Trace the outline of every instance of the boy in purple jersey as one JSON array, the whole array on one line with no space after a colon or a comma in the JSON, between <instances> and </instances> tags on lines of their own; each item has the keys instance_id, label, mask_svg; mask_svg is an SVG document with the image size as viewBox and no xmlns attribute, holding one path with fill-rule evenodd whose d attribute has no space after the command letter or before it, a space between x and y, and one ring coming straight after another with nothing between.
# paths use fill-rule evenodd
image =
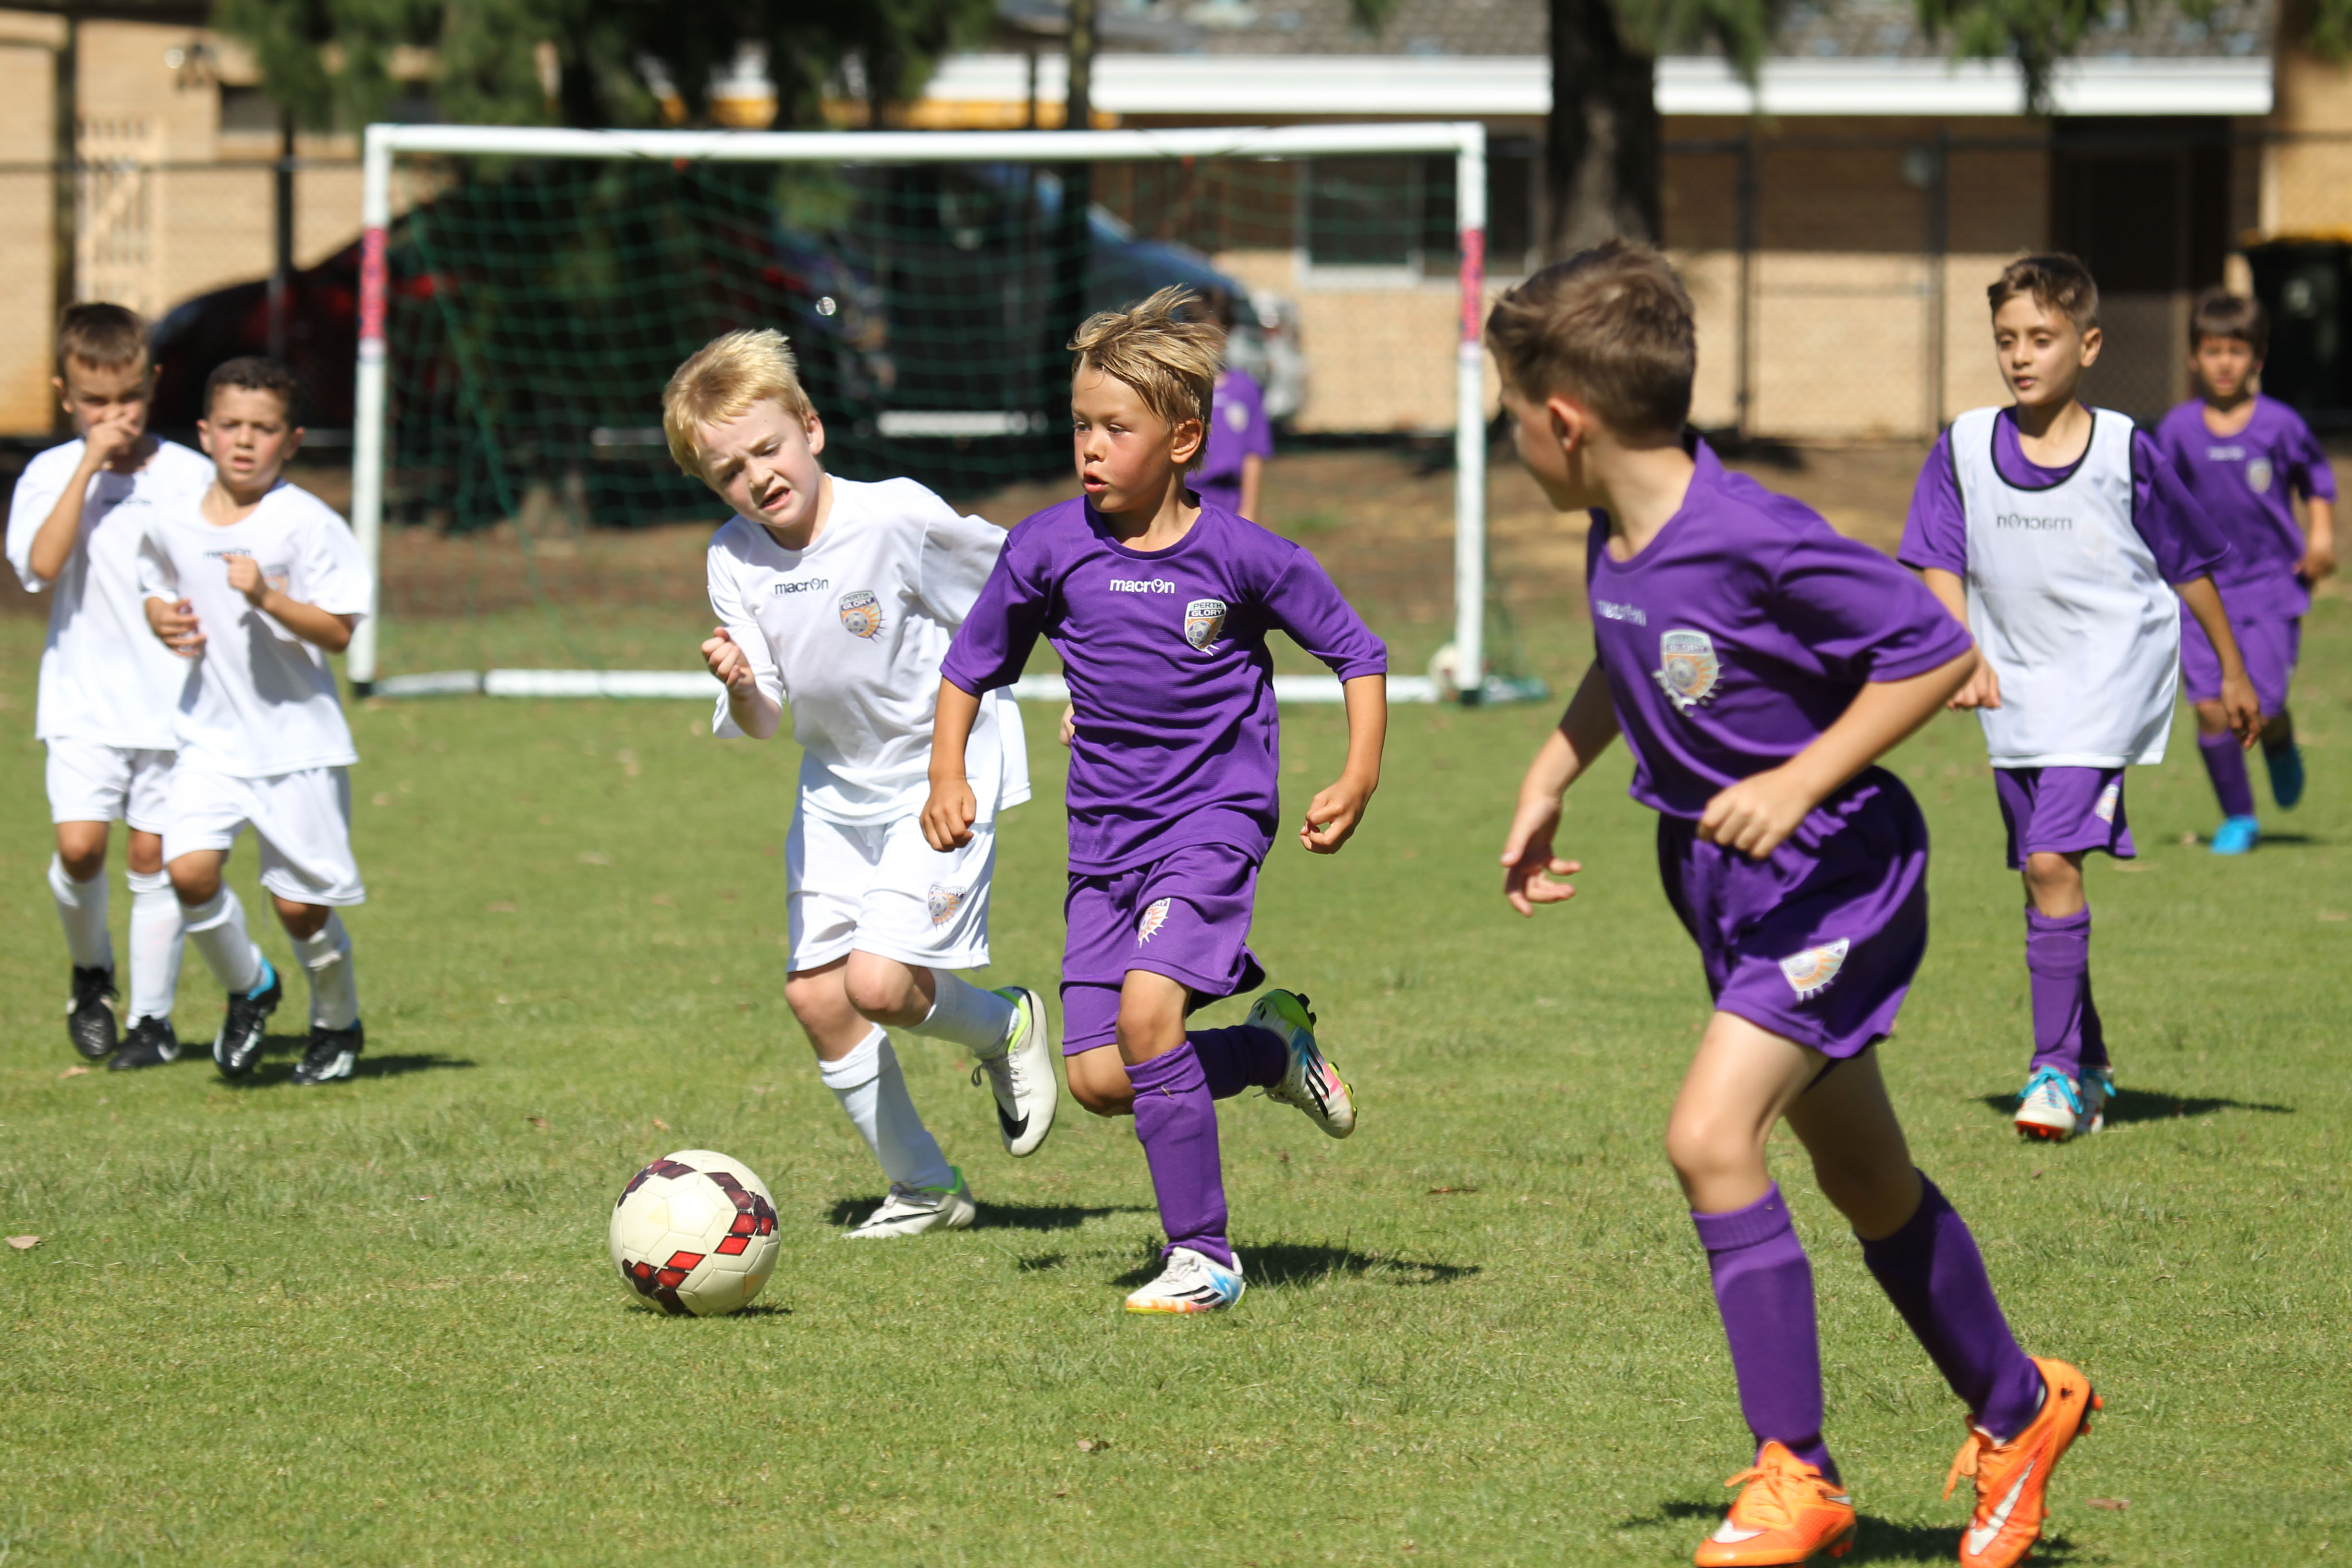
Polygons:
<instances>
[{"instance_id":1,"label":"boy in purple jersey","mask_svg":"<svg viewBox=\"0 0 2352 1568\"><path fill-rule=\"evenodd\" d=\"M2205 395L2174 408L2159 425L2157 440L2188 490L2228 539L2232 551L2214 574L2226 597L2232 630L2264 715L2262 742L2274 800L2283 811L2298 804L2304 789L2304 764L2286 703L2312 585L2335 570L2332 507L2336 488L2325 454L2305 421L2288 406L2252 391L2267 347L2268 324L2260 303L2214 288L2198 298L2192 316L2192 367ZM2201 755L2226 818L2210 841L2215 854L2242 854L2252 848L2260 831L2242 749L2234 741L2221 698L2221 668L2212 643L2194 624L2182 627L2181 663L2186 693L2196 710ZM2292 503L2302 497L2308 528L2298 528Z\"/></svg>"},{"instance_id":2,"label":"boy in purple jersey","mask_svg":"<svg viewBox=\"0 0 2352 1568\"><path fill-rule=\"evenodd\" d=\"M2121 858L2134 856L2123 800L2125 765L2161 763L2172 723L2183 605L2210 637L2220 665L2219 702L2225 719L2252 745L2257 706L2212 577L2231 549L2150 439L2125 415L2085 407L2075 393L2100 350L2096 283L2074 258L2052 254L2012 262L1989 289L1998 361L2014 402L1961 414L1932 450L1916 489L1899 556L1978 640L1984 660L1949 705L1979 710L2009 837L2008 862L2022 878L2034 1049L2014 1121L2021 1136L2059 1141L2100 1129L2116 1084L2087 973L2091 924L2083 876L2084 856L2095 849Z\"/></svg>"},{"instance_id":3,"label":"boy in purple jersey","mask_svg":"<svg viewBox=\"0 0 2352 1568\"><path fill-rule=\"evenodd\" d=\"M1356 1122L1351 1092L1318 1051L1305 996L1276 989L1262 995L1242 1026L1186 1032L1185 1016L1201 1005L1256 988L1265 973L1246 944L1257 872L1278 828L1278 731L1266 636L1278 629L1328 664L1343 681L1350 738L1342 776L1313 797L1298 837L1310 852L1335 853L1354 831L1377 784L1385 722L1385 652L1307 551L1213 504L1194 505L1184 483L1210 418L1222 332L1190 315L1191 295L1170 288L1129 309L1092 316L1072 340L1074 452L1084 494L1017 524L942 662L924 829L932 847L945 853L969 838L975 800L964 775L964 741L983 693L1014 681L1042 633L1062 656L1073 710L1063 1044L1072 1095L1097 1115L1135 1114L1167 1239L1163 1273L1126 1299L1130 1312L1200 1312L1234 1305L1243 1294L1243 1268L1229 1241L1214 1101L1255 1086L1304 1111L1328 1136L1347 1137Z\"/></svg>"},{"instance_id":4,"label":"boy in purple jersey","mask_svg":"<svg viewBox=\"0 0 2352 1568\"><path fill-rule=\"evenodd\" d=\"M1247 371L1228 365L1218 370L1213 387L1213 410L1201 458L1192 478L1192 488L1203 505L1213 504L1250 521L1257 521L1264 469L1274 450L1271 426L1265 411L1264 391ZM1220 327L1229 334L1234 323L1234 304L1230 295L1220 289L1207 303Z\"/></svg>"},{"instance_id":5,"label":"boy in purple jersey","mask_svg":"<svg viewBox=\"0 0 2352 1568\"><path fill-rule=\"evenodd\" d=\"M2050 1472L2098 1403L2076 1368L2025 1355L2009 1330L1968 1226L1912 1163L1872 1049L1888 1033L1927 945L1927 829L1907 790L1874 761L1917 728L1971 675L1978 660L1968 635L1895 563L1835 533L1810 509L1726 471L1706 444L1684 441L1696 350L1689 296L1663 258L1613 241L1541 271L1499 300L1487 324L1521 460L1559 510L1591 509L1587 566L1597 658L1526 775L1503 855L1506 897L1521 914L1572 897L1580 865L1555 853L1564 793L1621 732L1634 753L1633 798L1658 812L1657 857L1668 900L1697 942L1716 1009L1675 1105L1665 1141L1708 1260L1756 1457L1724 1523L1695 1553L1699 1565L1794 1563L1851 1544L1856 1515L1822 1437L1823 1398L1811 1268L1764 1156L1770 1130L1784 1118L1804 1144L1822 1191L1854 1227L1869 1268L1969 1411L1967 1437L1948 1486L1972 1475L1977 1500L1959 1560L1972 1568L2007 1568L2038 1540Z\"/></svg>"}]
</instances>

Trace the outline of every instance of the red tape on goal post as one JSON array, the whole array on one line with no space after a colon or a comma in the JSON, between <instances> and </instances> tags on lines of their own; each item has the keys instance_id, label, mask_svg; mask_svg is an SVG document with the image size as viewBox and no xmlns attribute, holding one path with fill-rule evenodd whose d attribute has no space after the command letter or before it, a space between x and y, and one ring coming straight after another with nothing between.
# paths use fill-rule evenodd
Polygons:
<instances>
[{"instance_id":1,"label":"red tape on goal post","mask_svg":"<svg viewBox=\"0 0 2352 1568\"><path fill-rule=\"evenodd\" d=\"M1483 309L1486 230L1482 227L1465 227L1460 231L1461 342L1474 344L1480 342Z\"/></svg>"},{"instance_id":2,"label":"red tape on goal post","mask_svg":"<svg viewBox=\"0 0 2352 1568\"><path fill-rule=\"evenodd\" d=\"M383 342L387 300L387 229L373 226L363 232L361 265L359 335L362 345L380 344Z\"/></svg>"}]
</instances>

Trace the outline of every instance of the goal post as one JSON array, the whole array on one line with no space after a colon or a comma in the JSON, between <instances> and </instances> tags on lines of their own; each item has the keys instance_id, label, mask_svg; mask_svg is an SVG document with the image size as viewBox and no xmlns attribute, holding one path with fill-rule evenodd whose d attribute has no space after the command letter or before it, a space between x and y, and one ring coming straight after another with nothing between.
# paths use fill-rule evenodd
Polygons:
<instances>
[{"instance_id":1,"label":"goal post","mask_svg":"<svg viewBox=\"0 0 2352 1568\"><path fill-rule=\"evenodd\" d=\"M1486 138L1483 123L1465 121L1154 130L974 132L783 132L592 131L550 128L376 123L364 131L359 340L353 408L352 528L376 582L377 602L356 629L347 657L347 677L364 694L377 682L383 609L383 550L393 416L387 334L395 160L401 156L536 160L829 165L979 163L1086 165L1171 163L1201 159L1263 161L1408 155L1452 157L1459 300L1454 394L1454 691L1432 694L1475 703L1483 687L1486 584L1485 394L1481 333L1485 294ZM617 692L631 689L623 670L572 681L574 689Z\"/></svg>"}]
</instances>

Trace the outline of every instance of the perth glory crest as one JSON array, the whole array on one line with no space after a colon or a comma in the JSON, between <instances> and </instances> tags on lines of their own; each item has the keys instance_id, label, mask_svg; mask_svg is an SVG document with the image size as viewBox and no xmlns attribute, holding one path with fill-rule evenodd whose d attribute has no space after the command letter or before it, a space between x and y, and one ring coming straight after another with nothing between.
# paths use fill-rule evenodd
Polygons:
<instances>
[{"instance_id":1,"label":"perth glory crest","mask_svg":"<svg viewBox=\"0 0 2352 1568\"><path fill-rule=\"evenodd\" d=\"M1147 944L1154 934L1160 931L1168 919L1172 902L1171 898L1161 898L1148 907L1143 912L1139 921L1137 938L1139 945Z\"/></svg>"},{"instance_id":2,"label":"perth glory crest","mask_svg":"<svg viewBox=\"0 0 2352 1568\"><path fill-rule=\"evenodd\" d=\"M877 595L871 591L858 590L842 595L838 604L840 619L845 629L860 639L872 639L882 628L882 619Z\"/></svg>"},{"instance_id":3,"label":"perth glory crest","mask_svg":"<svg viewBox=\"0 0 2352 1568\"><path fill-rule=\"evenodd\" d=\"M964 901L966 895L963 889L933 885L929 891L927 905L931 922L936 926L945 924L954 916Z\"/></svg>"},{"instance_id":4,"label":"perth glory crest","mask_svg":"<svg viewBox=\"0 0 2352 1568\"><path fill-rule=\"evenodd\" d=\"M1780 967L1800 1000L1807 1000L1825 990L1838 976L1850 951L1850 940L1841 939L1832 942L1802 951L1780 961Z\"/></svg>"},{"instance_id":5,"label":"perth glory crest","mask_svg":"<svg viewBox=\"0 0 2352 1568\"><path fill-rule=\"evenodd\" d=\"M1720 664L1708 636L1700 630L1679 629L1664 631L1660 639L1661 668L1654 673L1668 698L1685 713L1705 701L1713 694L1720 673Z\"/></svg>"},{"instance_id":6,"label":"perth glory crest","mask_svg":"<svg viewBox=\"0 0 2352 1568\"><path fill-rule=\"evenodd\" d=\"M1223 631L1228 609L1224 602L1211 597L1189 602L1185 610L1184 637L1189 645L1199 650L1206 650L1215 642Z\"/></svg>"}]
</instances>

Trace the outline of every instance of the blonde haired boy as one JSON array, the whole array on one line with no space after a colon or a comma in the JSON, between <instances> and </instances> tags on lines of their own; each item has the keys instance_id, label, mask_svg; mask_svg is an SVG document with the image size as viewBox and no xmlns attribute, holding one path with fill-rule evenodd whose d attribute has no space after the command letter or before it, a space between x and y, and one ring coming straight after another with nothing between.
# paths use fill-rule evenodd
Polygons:
<instances>
[{"instance_id":1,"label":"blonde haired boy","mask_svg":"<svg viewBox=\"0 0 2352 1568\"><path fill-rule=\"evenodd\" d=\"M977 1211L962 1173L950 1164L912 1104L885 1026L940 1038L971 1050L993 1093L1003 1145L1016 1158L1034 1152L1051 1130L1058 1098L1048 1014L1032 989L982 990L951 972L987 964L994 815L1029 797L1024 732L1015 703L992 701L962 754L985 799L974 841L943 863L920 834L940 659L995 563L1006 535L908 479L860 483L830 477L820 464L826 434L781 332L737 331L715 339L677 368L663 395L664 426L674 458L736 510L708 547L708 586L718 625L701 651L722 688L712 727L720 737L772 738L788 704L802 756L798 807L787 837L789 950L785 998L816 1053L823 1077L887 1173L886 1201L845 1237L883 1239L971 1225Z\"/></svg>"}]
</instances>

